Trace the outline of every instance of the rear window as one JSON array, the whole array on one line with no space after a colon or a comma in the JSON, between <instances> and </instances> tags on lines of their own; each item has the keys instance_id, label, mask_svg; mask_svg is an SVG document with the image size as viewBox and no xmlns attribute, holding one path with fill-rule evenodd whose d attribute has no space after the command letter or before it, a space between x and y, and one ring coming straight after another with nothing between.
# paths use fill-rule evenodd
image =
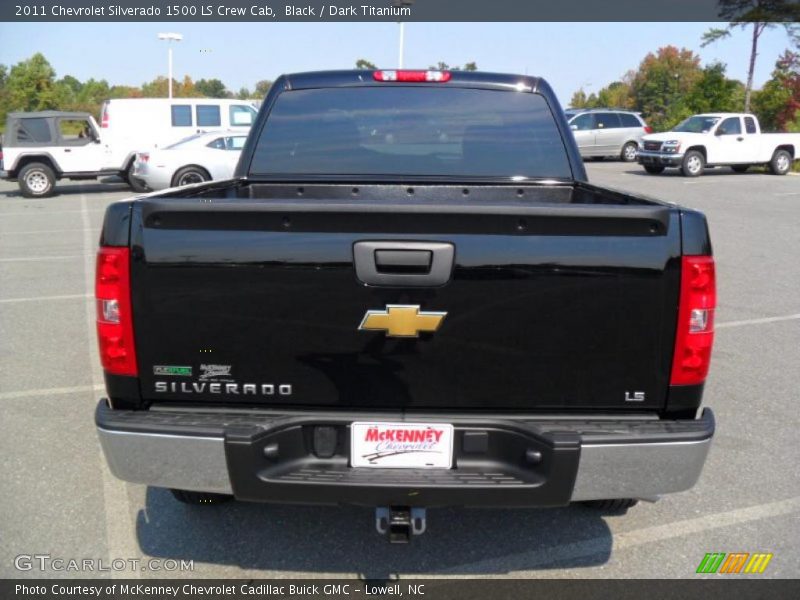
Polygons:
<instances>
[{"instance_id":1,"label":"rear window","mask_svg":"<svg viewBox=\"0 0 800 600\"><path fill-rule=\"evenodd\" d=\"M619 116L623 128L638 128L642 127L642 125L638 118L634 115L629 113L620 113Z\"/></svg>"},{"instance_id":2,"label":"rear window","mask_svg":"<svg viewBox=\"0 0 800 600\"><path fill-rule=\"evenodd\" d=\"M48 120L45 118L24 118L20 120L17 130L17 140L39 143L51 142L51 134Z\"/></svg>"},{"instance_id":3,"label":"rear window","mask_svg":"<svg viewBox=\"0 0 800 600\"><path fill-rule=\"evenodd\" d=\"M549 107L539 94L443 87L381 87L330 88L282 92L272 108L254 153L251 169L253 175L328 175L480 177L570 178L571 174L564 146Z\"/></svg>"}]
</instances>

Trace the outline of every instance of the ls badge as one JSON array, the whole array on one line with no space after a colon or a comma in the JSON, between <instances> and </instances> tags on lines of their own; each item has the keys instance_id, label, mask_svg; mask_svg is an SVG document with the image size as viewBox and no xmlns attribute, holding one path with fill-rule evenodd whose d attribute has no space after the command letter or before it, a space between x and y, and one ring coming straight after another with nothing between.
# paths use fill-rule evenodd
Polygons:
<instances>
[{"instance_id":1,"label":"ls badge","mask_svg":"<svg viewBox=\"0 0 800 600\"><path fill-rule=\"evenodd\" d=\"M385 310L371 310L367 311L360 325L358 330L379 331L384 331L387 337L397 337L414 338L418 337L420 332L434 332L439 328L447 313L443 312L437 312L421 311L419 305L387 305Z\"/></svg>"}]
</instances>

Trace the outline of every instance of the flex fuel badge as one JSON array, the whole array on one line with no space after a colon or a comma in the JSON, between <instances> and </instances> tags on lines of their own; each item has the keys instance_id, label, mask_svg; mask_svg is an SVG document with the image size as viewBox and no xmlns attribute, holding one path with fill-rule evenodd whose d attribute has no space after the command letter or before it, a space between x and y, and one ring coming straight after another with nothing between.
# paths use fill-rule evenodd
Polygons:
<instances>
[{"instance_id":1,"label":"flex fuel badge","mask_svg":"<svg viewBox=\"0 0 800 600\"><path fill-rule=\"evenodd\" d=\"M159 366L153 366L153 374L160 376L179 376L192 377L192 366L167 366L161 365Z\"/></svg>"}]
</instances>

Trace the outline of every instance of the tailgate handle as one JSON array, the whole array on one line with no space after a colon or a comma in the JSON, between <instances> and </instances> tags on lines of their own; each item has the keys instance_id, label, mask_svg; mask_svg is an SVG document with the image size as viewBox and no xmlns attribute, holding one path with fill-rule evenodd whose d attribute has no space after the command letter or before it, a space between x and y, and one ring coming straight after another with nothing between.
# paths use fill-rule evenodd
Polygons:
<instances>
[{"instance_id":1,"label":"tailgate handle","mask_svg":"<svg viewBox=\"0 0 800 600\"><path fill-rule=\"evenodd\" d=\"M408 287L431 287L444 285L450 280L453 268L455 249L452 243L429 242L359 241L353 245L354 264L357 277L362 283L373 286Z\"/></svg>"},{"instance_id":2,"label":"tailgate handle","mask_svg":"<svg viewBox=\"0 0 800 600\"><path fill-rule=\"evenodd\" d=\"M378 272L389 273L429 273L432 261L432 251L428 250L387 250L375 250L375 261Z\"/></svg>"}]
</instances>

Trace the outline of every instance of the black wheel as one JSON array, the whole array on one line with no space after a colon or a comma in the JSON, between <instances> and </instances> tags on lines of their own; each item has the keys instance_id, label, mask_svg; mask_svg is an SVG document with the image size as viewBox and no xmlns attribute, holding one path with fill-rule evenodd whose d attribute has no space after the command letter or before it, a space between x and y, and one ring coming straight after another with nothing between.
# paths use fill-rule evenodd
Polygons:
<instances>
[{"instance_id":1,"label":"black wheel","mask_svg":"<svg viewBox=\"0 0 800 600\"><path fill-rule=\"evenodd\" d=\"M623 147L621 151L620 158L623 162L634 162L636 159L638 151L638 144L635 142L627 142Z\"/></svg>"},{"instance_id":2,"label":"black wheel","mask_svg":"<svg viewBox=\"0 0 800 600\"><path fill-rule=\"evenodd\" d=\"M143 193L149 191L144 181L133 176L134 164L132 160L126 172L125 181L129 186L132 190L138 193Z\"/></svg>"},{"instance_id":3,"label":"black wheel","mask_svg":"<svg viewBox=\"0 0 800 600\"><path fill-rule=\"evenodd\" d=\"M220 504L231 500L233 497L229 495L207 492L200 492L174 489L170 489L175 499L185 504L196 505L201 505Z\"/></svg>"},{"instance_id":4,"label":"black wheel","mask_svg":"<svg viewBox=\"0 0 800 600\"><path fill-rule=\"evenodd\" d=\"M749 167L749 165L735 165L731 167L734 172L739 173L743 173L747 171Z\"/></svg>"},{"instance_id":5,"label":"black wheel","mask_svg":"<svg viewBox=\"0 0 800 600\"><path fill-rule=\"evenodd\" d=\"M630 498L624 498L620 499L612 499L588 501L582 503L587 507L606 512L622 512L634 506L638 503L638 500Z\"/></svg>"},{"instance_id":6,"label":"black wheel","mask_svg":"<svg viewBox=\"0 0 800 600\"><path fill-rule=\"evenodd\" d=\"M690 150L684 156L681 169L683 175L687 177L698 177L703 174L705 167L705 158L701 152L694 150Z\"/></svg>"},{"instance_id":7,"label":"black wheel","mask_svg":"<svg viewBox=\"0 0 800 600\"><path fill-rule=\"evenodd\" d=\"M647 173L652 174L658 174L662 173L665 169L665 167L660 165L644 165L644 168Z\"/></svg>"},{"instance_id":8,"label":"black wheel","mask_svg":"<svg viewBox=\"0 0 800 600\"><path fill-rule=\"evenodd\" d=\"M205 169L195 166L188 166L180 169L176 172L172 180L172 187L178 187L193 184L200 183L211 180L211 176Z\"/></svg>"},{"instance_id":9,"label":"black wheel","mask_svg":"<svg viewBox=\"0 0 800 600\"><path fill-rule=\"evenodd\" d=\"M785 150L777 150L773 155L769 165L772 173L776 175L786 175L791 170L792 162L791 154Z\"/></svg>"},{"instance_id":10,"label":"black wheel","mask_svg":"<svg viewBox=\"0 0 800 600\"><path fill-rule=\"evenodd\" d=\"M55 188L56 178L55 174L51 167L43 163L34 162L26 165L21 169L18 175L18 184L23 196L29 198L41 198L51 196Z\"/></svg>"}]
</instances>

